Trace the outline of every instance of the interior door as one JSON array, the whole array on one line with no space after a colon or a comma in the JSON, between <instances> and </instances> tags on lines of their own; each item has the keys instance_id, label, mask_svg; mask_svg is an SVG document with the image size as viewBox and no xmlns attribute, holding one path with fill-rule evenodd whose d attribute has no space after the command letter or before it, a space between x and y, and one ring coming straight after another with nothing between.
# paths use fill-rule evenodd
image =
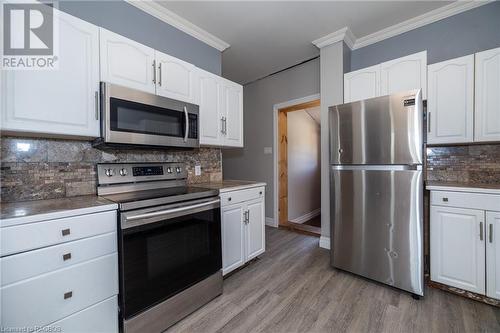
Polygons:
<instances>
[{"instance_id":1,"label":"interior door","mask_svg":"<svg viewBox=\"0 0 500 333\"><path fill-rule=\"evenodd\" d=\"M155 51L151 48L100 27L100 69L101 81L113 83L127 87L144 91L154 94L156 90L155 83Z\"/></svg>"},{"instance_id":2,"label":"interior door","mask_svg":"<svg viewBox=\"0 0 500 333\"><path fill-rule=\"evenodd\" d=\"M429 93L427 115L427 143L432 144L473 142L474 88L474 55L467 56L434 64L428 66L429 84Z\"/></svg>"},{"instance_id":3,"label":"interior door","mask_svg":"<svg viewBox=\"0 0 500 333\"><path fill-rule=\"evenodd\" d=\"M2 76L5 80L2 86L2 96L5 108L1 113L2 120L1 125L2 130L36 133L61 134L88 137L96 137L100 136L98 115L99 69L99 27L59 11L59 41L58 68L53 70L1 71Z\"/></svg>"},{"instance_id":4,"label":"interior door","mask_svg":"<svg viewBox=\"0 0 500 333\"><path fill-rule=\"evenodd\" d=\"M222 253L223 273L224 275L243 265L245 261L244 248L244 240L245 226L243 222L244 209L242 204L237 204L222 208Z\"/></svg>"},{"instance_id":5,"label":"interior door","mask_svg":"<svg viewBox=\"0 0 500 333\"><path fill-rule=\"evenodd\" d=\"M331 209L333 246L331 259L333 266L418 294L423 295L423 192L422 171L403 166L332 166L331 175L331 190L334 195Z\"/></svg>"},{"instance_id":6,"label":"interior door","mask_svg":"<svg viewBox=\"0 0 500 333\"><path fill-rule=\"evenodd\" d=\"M500 48L494 49L477 53L475 57L475 120L475 126L474 141L500 141L500 52Z\"/></svg>"},{"instance_id":7,"label":"interior door","mask_svg":"<svg viewBox=\"0 0 500 333\"><path fill-rule=\"evenodd\" d=\"M247 260L250 260L261 254L265 251L265 222L264 201L263 197L258 199L254 200L247 203L248 218L246 238L247 247Z\"/></svg>"},{"instance_id":8,"label":"interior door","mask_svg":"<svg viewBox=\"0 0 500 333\"><path fill-rule=\"evenodd\" d=\"M477 293L485 294L485 230L484 211L480 210L435 206L431 206L430 215L430 245L431 267L431 280Z\"/></svg>"},{"instance_id":9,"label":"interior door","mask_svg":"<svg viewBox=\"0 0 500 333\"><path fill-rule=\"evenodd\" d=\"M486 232L487 236L486 250L487 274L487 278L486 283L487 289L486 293L488 297L491 297L496 299L500 299L500 212L486 212L486 222L487 228Z\"/></svg>"},{"instance_id":10,"label":"interior door","mask_svg":"<svg viewBox=\"0 0 500 333\"><path fill-rule=\"evenodd\" d=\"M171 56L155 50L155 55L157 70L157 88L156 93L162 96L187 102L194 102L195 82L195 66Z\"/></svg>"}]
</instances>

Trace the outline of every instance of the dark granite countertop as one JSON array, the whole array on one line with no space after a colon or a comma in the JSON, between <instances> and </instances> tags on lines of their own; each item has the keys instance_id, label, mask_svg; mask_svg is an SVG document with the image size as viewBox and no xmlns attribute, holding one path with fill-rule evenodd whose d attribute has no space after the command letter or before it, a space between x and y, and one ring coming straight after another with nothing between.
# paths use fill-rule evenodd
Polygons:
<instances>
[{"instance_id":1,"label":"dark granite countertop","mask_svg":"<svg viewBox=\"0 0 500 333\"><path fill-rule=\"evenodd\" d=\"M262 182L253 181L231 180L224 180L219 182L213 182L194 184L192 186L202 187L219 190L220 193L231 191L239 190L256 187L266 186L266 183Z\"/></svg>"},{"instance_id":2,"label":"dark granite countertop","mask_svg":"<svg viewBox=\"0 0 500 333\"><path fill-rule=\"evenodd\" d=\"M489 193L500 194L500 184L482 184L466 182L454 182L432 181L426 181L425 188L431 190L439 190L437 189L446 190L452 190L457 191L470 192Z\"/></svg>"},{"instance_id":3,"label":"dark granite countertop","mask_svg":"<svg viewBox=\"0 0 500 333\"><path fill-rule=\"evenodd\" d=\"M86 195L81 196L53 199L4 203L0 203L0 226L4 227L14 225L40 221L57 218L98 212L103 211L117 209L117 205L110 201L95 195Z\"/></svg>"}]
</instances>

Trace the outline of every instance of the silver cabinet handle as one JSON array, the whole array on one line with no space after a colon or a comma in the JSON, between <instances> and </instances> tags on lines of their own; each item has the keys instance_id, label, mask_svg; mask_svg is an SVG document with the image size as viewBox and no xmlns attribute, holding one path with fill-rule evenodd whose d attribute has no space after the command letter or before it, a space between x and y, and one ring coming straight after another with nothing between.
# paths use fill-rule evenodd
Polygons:
<instances>
[{"instance_id":1,"label":"silver cabinet handle","mask_svg":"<svg viewBox=\"0 0 500 333\"><path fill-rule=\"evenodd\" d=\"M442 200L443 202L447 202L450 200L446 197L443 197Z\"/></svg>"},{"instance_id":2,"label":"silver cabinet handle","mask_svg":"<svg viewBox=\"0 0 500 333\"><path fill-rule=\"evenodd\" d=\"M153 72L153 78L152 80L153 84L156 84L156 62L154 59L152 64Z\"/></svg>"},{"instance_id":3,"label":"silver cabinet handle","mask_svg":"<svg viewBox=\"0 0 500 333\"><path fill-rule=\"evenodd\" d=\"M72 291L71 291L64 293L64 299L68 299L72 297Z\"/></svg>"},{"instance_id":4,"label":"silver cabinet handle","mask_svg":"<svg viewBox=\"0 0 500 333\"><path fill-rule=\"evenodd\" d=\"M489 224L489 242L492 243L493 243L493 224Z\"/></svg>"},{"instance_id":5,"label":"silver cabinet handle","mask_svg":"<svg viewBox=\"0 0 500 333\"><path fill-rule=\"evenodd\" d=\"M160 87L162 84L162 70L161 72L162 63L160 62L158 66L158 83Z\"/></svg>"},{"instance_id":6,"label":"silver cabinet handle","mask_svg":"<svg viewBox=\"0 0 500 333\"><path fill-rule=\"evenodd\" d=\"M63 261L67 261L67 260L71 259L71 253L65 253L67 254L63 254Z\"/></svg>"},{"instance_id":7,"label":"silver cabinet handle","mask_svg":"<svg viewBox=\"0 0 500 333\"><path fill-rule=\"evenodd\" d=\"M185 131L184 142L187 142L189 129L189 118L187 108L187 106L184 106L183 111L184 109L185 119Z\"/></svg>"},{"instance_id":8,"label":"silver cabinet handle","mask_svg":"<svg viewBox=\"0 0 500 333\"><path fill-rule=\"evenodd\" d=\"M97 91L96 90L94 95L95 109L95 119L98 120L99 120L99 92Z\"/></svg>"},{"instance_id":9,"label":"silver cabinet handle","mask_svg":"<svg viewBox=\"0 0 500 333\"><path fill-rule=\"evenodd\" d=\"M221 133L224 134L224 117L221 117Z\"/></svg>"},{"instance_id":10,"label":"silver cabinet handle","mask_svg":"<svg viewBox=\"0 0 500 333\"><path fill-rule=\"evenodd\" d=\"M250 220L250 210L247 210L247 224L249 224Z\"/></svg>"},{"instance_id":11,"label":"silver cabinet handle","mask_svg":"<svg viewBox=\"0 0 500 333\"><path fill-rule=\"evenodd\" d=\"M483 238L483 222L480 222L480 239L482 242Z\"/></svg>"},{"instance_id":12,"label":"silver cabinet handle","mask_svg":"<svg viewBox=\"0 0 500 333\"><path fill-rule=\"evenodd\" d=\"M61 230L61 232L62 236L66 236L70 235L70 229L68 228L66 229Z\"/></svg>"},{"instance_id":13,"label":"silver cabinet handle","mask_svg":"<svg viewBox=\"0 0 500 333\"><path fill-rule=\"evenodd\" d=\"M428 119L427 126L427 130L429 134L431 131L431 112L428 112L427 115L427 121Z\"/></svg>"},{"instance_id":14,"label":"silver cabinet handle","mask_svg":"<svg viewBox=\"0 0 500 333\"><path fill-rule=\"evenodd\" d=\"M227 119L228 118L224 117L224 134L227 135Z\"/></svg>"}]
</instances>

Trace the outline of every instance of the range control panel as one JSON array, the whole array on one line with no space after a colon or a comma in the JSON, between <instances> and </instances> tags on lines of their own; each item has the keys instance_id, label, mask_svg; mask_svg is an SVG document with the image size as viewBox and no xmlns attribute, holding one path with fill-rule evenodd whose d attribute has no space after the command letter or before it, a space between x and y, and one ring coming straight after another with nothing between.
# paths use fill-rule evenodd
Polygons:
<instances>
[{"instance_id":1,"label":"range control panel","mask_svg":"<svg viewBox=\"0 0 500 333\"><path fill-rule=\"evenodd\" d=\"M145 181L162 180L182 180L187 178L187 171L184 164L180 163L106 163L97 165L98 185L125 183L133 183Z\"/></svg>"}]
</instances>

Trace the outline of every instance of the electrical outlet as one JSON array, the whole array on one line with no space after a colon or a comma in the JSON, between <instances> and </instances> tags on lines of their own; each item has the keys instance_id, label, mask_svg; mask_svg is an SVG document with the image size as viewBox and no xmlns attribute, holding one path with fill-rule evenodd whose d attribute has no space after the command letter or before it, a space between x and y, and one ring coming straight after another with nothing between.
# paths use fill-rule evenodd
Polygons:
<instances>
[{"instance_id":1,"label":"electrical outlet","mask_svg":"<svg viewBox=\"0 0 500 333\"><path fill-rule=\"evenodd\" d=\"M195 176L200 176L201 174L201 167L200 165L196 165L195 168Z\"/></svg>"}]
</instances>

